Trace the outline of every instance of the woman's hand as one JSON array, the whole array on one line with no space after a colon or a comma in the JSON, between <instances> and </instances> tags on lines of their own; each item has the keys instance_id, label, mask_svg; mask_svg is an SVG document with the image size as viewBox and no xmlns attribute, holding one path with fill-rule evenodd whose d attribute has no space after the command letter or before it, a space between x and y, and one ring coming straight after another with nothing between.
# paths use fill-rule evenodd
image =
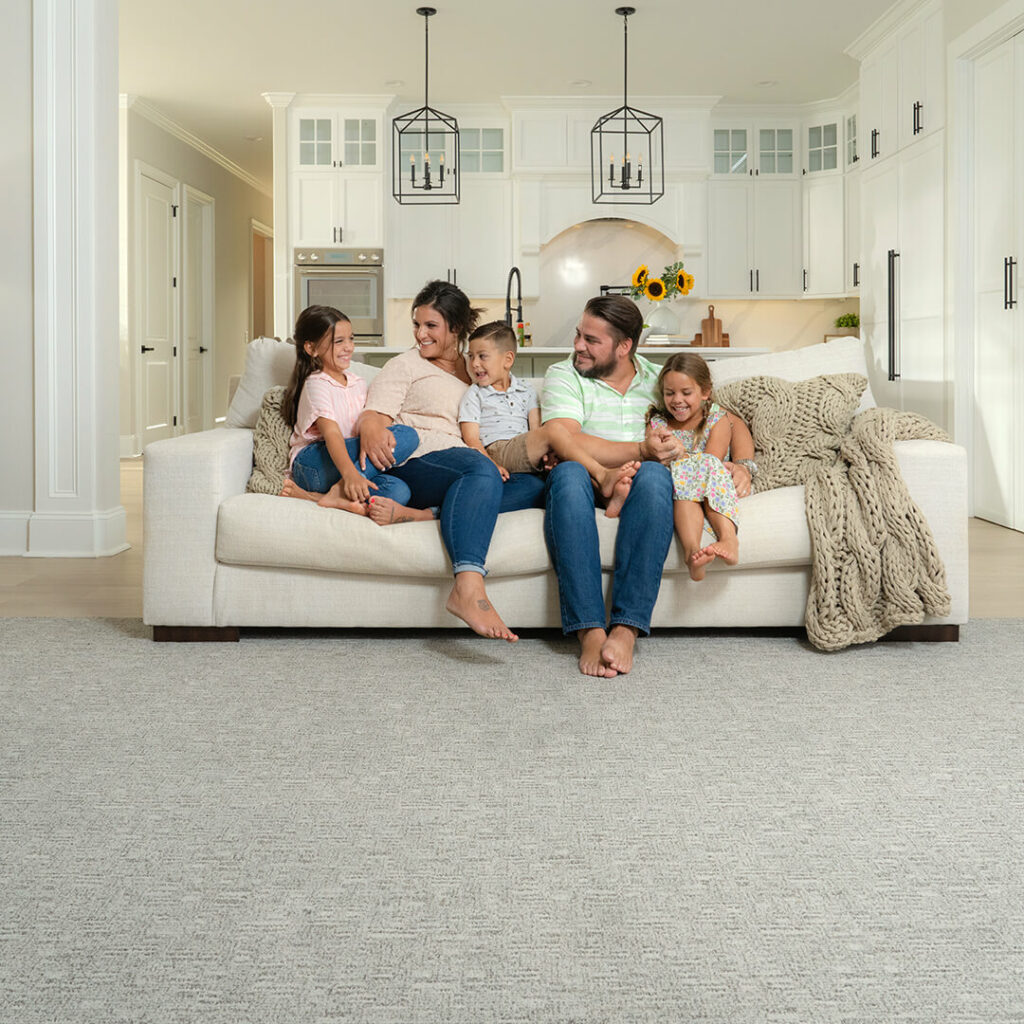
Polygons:
<instances>
[{"instance_id":1,"label":"woman's hand","mask_svg":"<svg viewBox=\"0 0 1024 1024\"><path fill-rule=\"evenodd\" d=\"M731 461L726 461L724 464L729 471L732 477L738 497L742 498L751 494L752 484L751 475L749 469L745 466L737 464Z\"/></svg>"},{"instance_id":2,"label":"woman's hand","mask_svg":"<svg viewBox=\"0 0 1024 1024\"><path fill-rule=\"evenodd\" d=\"M378 413L364 412L359 424L360 448L360 467L365 469L367 458L377 470L385 471L395 464L393 452L396 442L393 434L387 429L391 422L389 418Z\"/></svg>"}]
</instances>

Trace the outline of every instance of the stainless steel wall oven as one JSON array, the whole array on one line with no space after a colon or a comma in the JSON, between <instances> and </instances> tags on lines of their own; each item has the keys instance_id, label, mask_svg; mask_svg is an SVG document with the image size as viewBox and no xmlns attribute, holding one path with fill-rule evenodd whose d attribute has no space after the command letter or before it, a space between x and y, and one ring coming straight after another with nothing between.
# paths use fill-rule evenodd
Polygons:
<instances>
[{"instance_id":1,"label":"stainless steel wall oven","mask_svg":"<svg viewBox=\"0 0 1024 1024\"><path fill-rule=\"evenodd\" d=\"M379 346L384 343L383 253L381 249L302 249L294 250L295 314L311 304L334 306L351 319L356 345Z\"/></svg>"}]
</instances>

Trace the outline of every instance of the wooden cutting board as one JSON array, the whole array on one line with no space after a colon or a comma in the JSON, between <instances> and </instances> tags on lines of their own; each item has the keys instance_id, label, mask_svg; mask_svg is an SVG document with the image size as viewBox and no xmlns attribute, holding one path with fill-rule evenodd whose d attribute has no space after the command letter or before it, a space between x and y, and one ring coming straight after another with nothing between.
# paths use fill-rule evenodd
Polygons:
<instances>
[{"instance_id":1,"label":"wooden cutting board","mask_svg":"<svg viewBox=\"0 0 1024 1024\"><path fill-rule=\"evenodd\" d=\"M701 320L701 331L695 339L696 344L706 347L729 347L729 335L722 332L722 321L714 316L714 305L708 305L708 317Z\"/></svg>"}]
</instances>

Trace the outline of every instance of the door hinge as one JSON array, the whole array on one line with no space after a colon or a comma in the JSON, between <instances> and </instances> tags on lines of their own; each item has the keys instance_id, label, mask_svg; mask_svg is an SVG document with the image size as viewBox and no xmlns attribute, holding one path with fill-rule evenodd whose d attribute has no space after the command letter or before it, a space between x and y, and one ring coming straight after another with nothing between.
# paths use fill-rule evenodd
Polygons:
<instances>
[{"instance_id":1,"label":"door hinge","mask_svg":"<svg viewBox=\"0 0 1024 1024\"><path fill-rule=\"evenodd\" d=\"M174 204L172 204L172 217L176 218L177 217L178 205Z\"/></svg>"},{"instance_id":2,"label":"door hinge","mask_svg":"<svg viewBox=\"0 0 1024 1024\"><path fill-rule=\"evenodd\" d=\"M176 276L172 276L172 287L177 287L177 281Z\"/></svg>"},{"instance_id":3,"label":"door hinge","mask_svg":"<svg viewBox=\"0 0 1024 1024\"><path fill-rule=\"evenodd\" d=\"M176 415L173 416L173 421L172 425L177 427L177 419L178 419Z\"/></svg>"},{"instance_id":4,"label":"door hinge","mask_svg":"<svg viewBox=\"0 0 1024 1024\"><path fill-rule=\"evenodd\" d=\"M173 350L172 354L175 358L177 354L177 346L173 346Z\"/></svg>"}]
</instances>

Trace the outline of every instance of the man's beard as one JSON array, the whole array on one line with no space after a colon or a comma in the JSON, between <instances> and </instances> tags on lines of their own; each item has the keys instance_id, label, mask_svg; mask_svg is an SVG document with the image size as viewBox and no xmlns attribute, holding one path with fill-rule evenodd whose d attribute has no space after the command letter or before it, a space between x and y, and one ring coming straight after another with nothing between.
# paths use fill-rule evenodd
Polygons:
<instances>
[{"instance_id":1,"label":"man's beard","mask_svg":"<svg viewBox=\"0 0 1024 1024\"><path fill-rule=\"evenodd\" d=\"M601 379L609 375L614 371L616 364L614 357L610 359L605 363L599 363L595 361L590 368L585 370L580 368L578 364L579 357L579 353L574 353L573 360L573 367L580 376L590 379Z\"/></svg>"}]
</instances>

